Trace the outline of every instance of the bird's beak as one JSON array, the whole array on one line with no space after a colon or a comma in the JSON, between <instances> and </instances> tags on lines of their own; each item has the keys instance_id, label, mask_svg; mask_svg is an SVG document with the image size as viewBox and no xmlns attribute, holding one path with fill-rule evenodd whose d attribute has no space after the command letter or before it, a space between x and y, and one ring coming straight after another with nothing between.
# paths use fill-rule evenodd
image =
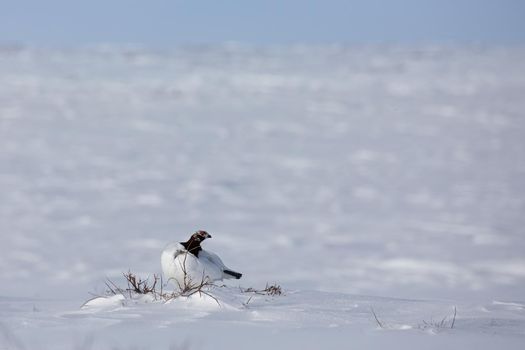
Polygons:
<instances>
[{"instance_id":1,"label":"bird's beak","mask_svg":"<svg viewBox=\"0 0 525 350\"><path fill-rule=\"evenodd\" d=\"M207 234L207 238L212 238L212 237L208 232Z\"/></svg>"}]
</instances>

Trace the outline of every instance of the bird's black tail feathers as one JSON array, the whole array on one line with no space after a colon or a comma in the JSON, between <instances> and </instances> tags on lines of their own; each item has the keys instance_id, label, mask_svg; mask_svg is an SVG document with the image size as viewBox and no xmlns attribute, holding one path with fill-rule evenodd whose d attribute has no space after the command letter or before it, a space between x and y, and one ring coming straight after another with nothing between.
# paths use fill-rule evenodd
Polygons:
<instances>
[{"instance_id":1,"label":"bird's black tail feathers","mask_svg":"<svg viewBox=\"0 0 525 350\"><path fill-rule=\"evenodd\" d=\"M241 275L243 274L229 270L224 270L224 273L228 275L232 276L237 279L239 279L243 276Z\"/></svg>"}]
</instances>

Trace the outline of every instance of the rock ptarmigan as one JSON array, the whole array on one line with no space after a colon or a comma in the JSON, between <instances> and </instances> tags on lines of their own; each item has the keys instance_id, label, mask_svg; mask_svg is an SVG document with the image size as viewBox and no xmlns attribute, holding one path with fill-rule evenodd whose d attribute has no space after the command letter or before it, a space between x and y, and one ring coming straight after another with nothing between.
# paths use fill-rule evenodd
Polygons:
<instances>
[{"instance_id":1,"label":"rock ptarmigan","mask_svg":"<svg viewBox=\"0 0 525 350\"><path fill-rule=\"evenodd\" d=\"M211 238L211 235L205 231L197 231L185 242L175 242L168 244L161 254L161 263L164 276L168 281L173 283L182 289L187 286L196 285L203 282L208 282L219 281L225 279L240 279L242 274L234 271L225 266L221 259L216 254L202 249L200 243L207 238Z\"/></svg>"}]
</instances>

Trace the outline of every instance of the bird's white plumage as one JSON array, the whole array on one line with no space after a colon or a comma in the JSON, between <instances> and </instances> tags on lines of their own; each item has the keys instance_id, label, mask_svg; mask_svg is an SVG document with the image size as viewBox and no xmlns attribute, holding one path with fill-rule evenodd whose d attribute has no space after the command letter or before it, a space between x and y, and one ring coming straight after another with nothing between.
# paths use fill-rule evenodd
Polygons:
<instances>
[{"instance_id":1,"label":"bird's white plumage","mask_svg":"<svg viewBox=\"0 0 525 350\"><path fill-rule=\"evenodd\" d=\"M228 269L217 255L203 249L199 252L198 257L188 252L183 245L177 242L173 242L166 246L161 255L161 263L164 276L168 281L173 283L177 286L181 287L189 283L193 284L197 284L203 281L217 281L225 279L236 278L223 272Z\"/></svg>"}]
</instances>

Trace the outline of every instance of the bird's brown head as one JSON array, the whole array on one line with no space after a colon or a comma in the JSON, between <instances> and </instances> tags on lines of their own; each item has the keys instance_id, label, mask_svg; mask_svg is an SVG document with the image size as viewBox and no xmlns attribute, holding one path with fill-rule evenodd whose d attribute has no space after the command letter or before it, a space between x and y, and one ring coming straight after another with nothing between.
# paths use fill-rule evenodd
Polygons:
<instances>
[{"instance_id":1,"label":"bird's brown head","mask_svg":"<svg viewBox=\"0 0 525 350\"><path fill-rule=\"evenodd\" d=\"M198 230L200 231L196 231L191 237L190 240L193 240L198 242L202 242L203 241L207 238L212 238L212 236L207 232L202 230Z\"/></svg>"},{"instance_id":2,"label":"bird's brown head","mask_svg":"<svg viewBox=\"0 0 525 350\"><path fill-rule=\"evenodd\" d=\"M187 251L198 257L199 253L202 249L200 245L201 242L208 238L209 238L213 237L205 231L201 230L200 230L192 234L192 235L187 242L181 242L181 243L185 248Z\"/></svg>"}]
</instances>

